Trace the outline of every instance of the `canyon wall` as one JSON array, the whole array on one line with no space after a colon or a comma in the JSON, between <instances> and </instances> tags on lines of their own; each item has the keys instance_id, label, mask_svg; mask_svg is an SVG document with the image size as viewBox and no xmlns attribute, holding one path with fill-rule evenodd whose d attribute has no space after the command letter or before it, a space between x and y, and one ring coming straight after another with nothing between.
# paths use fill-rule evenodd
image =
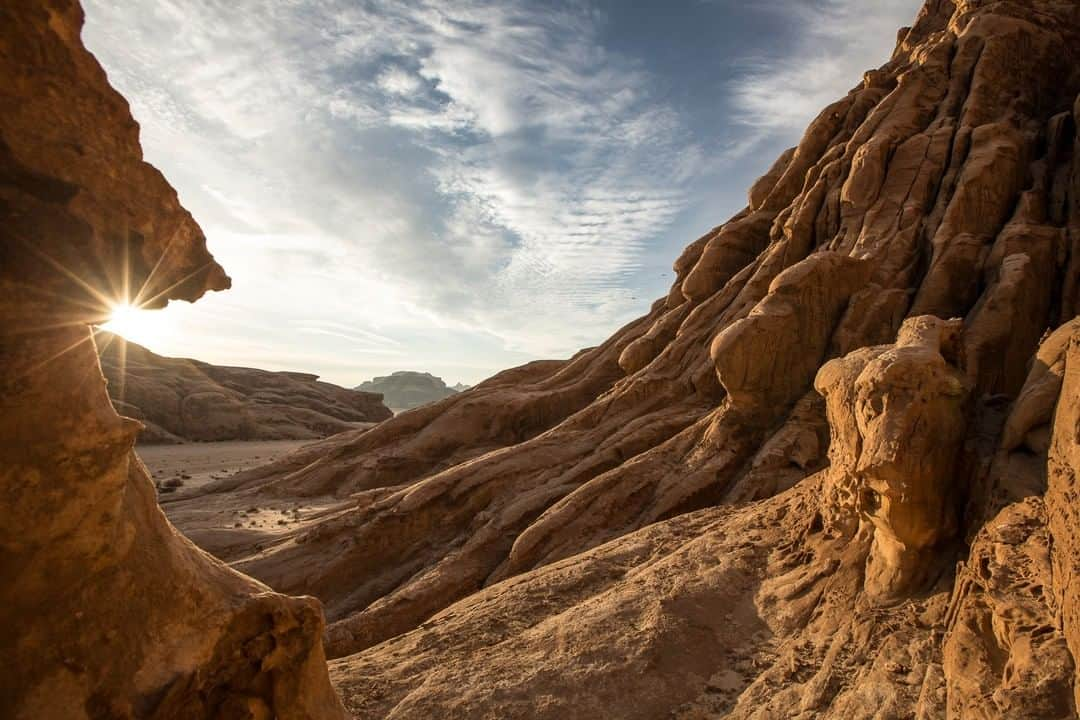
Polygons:
<instances>
[{"instance_id":1,"label":"canyon wall","mask_svg":"<svg viewBox=\"0 0 1080 720\"><path fill-rule=\"evenodd\" d=\"M9 0L0 7L0 337L0 439L0 482L4 499L0 538L0 708L8 718L332 718L345 716L328 680L321 640L324 619L316 599L285 597L213 560L177 533L158 508L146 469L132 451L140 423L117 415L110 402L89 323L102 322L111 302L129 300L152 308L227 288L230 281L206 250L203 234L160 173L142 160L137 127L123 98L110 88L103 70L81 44L82 11L74 0Z\"/></svg>"},{"instance_id":2,"label":"canyon wall","mask_svg":"<svg viewBox=\"0 0 1080 720\"><path fill-rule=\"evenodd\" d=\"M318 380L314 374L215 365L193 359L162 357L133 342L101 330L95 335L102 368L113 404L122 415L139 420L144 426L139 436L139 442L160 442L302 439L318 439L393 417L379 394L348 389Z\"/></svg>"},{"instance_id":3,"label":"canyon wall","mask_svg":"<svg viewBox=\"0 0 1080 720\"><path fill-rule=\"evenodd\" d=\"M783 154L750 190L746 208L690 245L675 263L676 282L645 316L568 361L535 363L501 373L468 391L211 486L205 495L168 504L169 515L204 547L281 591L311 593L326 603L332 676L357 717L704 718L1074 718L1080 619L1072 578L1080 561L1075 533L1080 284L1080 4L1064 0L927 0L912 27L901 29L892 57L814 119L798 146ZM295 528L231 540L198 507L241 507L256 502L283 506L317 502L322 511Z\"/></svg>"}]
</instances>

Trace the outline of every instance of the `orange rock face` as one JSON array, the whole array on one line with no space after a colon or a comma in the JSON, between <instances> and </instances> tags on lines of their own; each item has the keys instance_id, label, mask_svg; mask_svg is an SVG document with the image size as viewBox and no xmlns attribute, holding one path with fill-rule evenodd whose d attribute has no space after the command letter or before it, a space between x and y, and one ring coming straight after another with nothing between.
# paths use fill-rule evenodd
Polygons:
<instances>
[{"instance_id":1,"label":"orange rock face","mask_svg":"<svg viewBox=\"0 0 1080 720\"><path fill-rule=\"evenodd\" d=\"M139 442L165 442L242 440L317 439L356 428L358 424L378 422L394 415L383 403L379 394L347 389L317 380L319 376L296 372L275 372L243 367L218 366L196 360L163 357L121 337L102 332L96 336L103 371L115 408L124 415L140 420L144 425Z\"/></svg>"},{"instance_id":2,"label":"orange rock face","mask_svg":"<svg viewBox=\"0 0 1080 720\"><path fill-rule=\"evenodd\" d=\"M203 546L279 590L317 595L327 607L332 676L357 717L702 718L1074 718L1080 619L1077 590L1077 357L1080 268L1080 4L1064 0L930 0L900 38L891 59L816 118L797 147L784 154L751 190L747 209L689 246L676 263L677 282L647 315L565 363L537 363L506 372L459 395L210 487L207 495L169 504L169 515ZM217 527L199 507L318 502L322 513L295 530L254 538Z\"/></svg>"},{"instance_id":3,"label":"orange rock face","mask_svg":"<svg viewBox=\"0 0 1080 720\"><path fill-rule=\"evenodd\" d=\"M82 14L76 2L13 0L0 7L0 357L1 366L0 471L3 505L0 527L0 706L9 718L343 718L342 708L328 681L321 642L323 618L315 599L285 597L211 559L176 532L158 509L148 473L131 450L140 425L112 410L88 323L102 320L109 302L131 300L153 307L228 287L228 278L207 252L203 235L159 172L142 161L137 128L123 99L108 86L104 72L79 41Z\"/></svg>"}]
</instances>

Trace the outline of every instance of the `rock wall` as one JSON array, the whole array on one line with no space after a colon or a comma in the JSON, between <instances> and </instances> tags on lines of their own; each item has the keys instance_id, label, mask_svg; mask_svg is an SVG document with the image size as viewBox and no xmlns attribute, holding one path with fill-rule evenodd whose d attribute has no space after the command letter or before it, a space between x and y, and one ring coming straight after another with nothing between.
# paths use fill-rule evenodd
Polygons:
<instances>
[{"instance_id":1,"label":"rock wall","mask_svg":"<svg viewBox=\"0 0 1080 720\"><path fill-rule=\"evenodd\" d=\"M165 442L237 440L318 439L393 417L378 394L347 389L318 380L316 375L294 372L274 372L250 368L218 366L196 360L162 357L126 339L101 331L96 336L102 368L114 406L124 415L140 420L145 426L138 437L140 442Z\"/></svg>"},{"instance_id":2,"label":"rock wall","mask_svg":"<svg viewBox=\"0 0 1080 720\"><path fill-rule=\"evenodd\" d=\"M110 301L131 300L154 308L229 287L229 280L206 250L204 236L159 172L142 161L137 128L123 99L109 87L104 72L79 41L83 13L74 0L11 0L0 7L0 367L5 368L0 383L0 482L4 499L0 536L0 708L10 718L332 718L345 716L327 678L321 639L323 619L316 599L285 597L213 560L178 534L161 513L145 469L132 451L139 424L116 413L110 403L89 324L101 321Z\"/></svg>"},{"instance_id":3,"label":"rock wall","mask_svg":"<svg viewBox=\"0 0 1080 720\"><path fill-rule=\"evenodd\" d=\"M332 674L350 708L360 717L707 718L1074 718L1077 645L1075 474L1077 457L1075 363L1080 305L1080 4L1064 0L928 0L887 63L815 118L798 146L785 153L751 189L746 209L690 245L675 264L677 280L646 316L566 362L537 363L500 374L461 394L395 418L361 436L343 436L209 489L219 504L320 502L324 513L297 529L231 543L196 510L206 497L170 504L169 513L197 541L280 590L312 593L326 603Z\"/></svg>"}]
</instances>

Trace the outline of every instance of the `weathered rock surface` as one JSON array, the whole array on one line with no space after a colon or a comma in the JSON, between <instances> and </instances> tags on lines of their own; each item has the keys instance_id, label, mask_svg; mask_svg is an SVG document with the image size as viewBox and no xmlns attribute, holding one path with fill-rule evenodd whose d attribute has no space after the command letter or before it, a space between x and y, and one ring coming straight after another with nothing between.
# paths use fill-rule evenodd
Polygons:
<instances>
[{"instance_id":1,"label":"weathered rock surface","mask_svg":"<svg viewBox=\"0 0 1080 720\"><path fill-rule=\"evenodd\" d=\"M11 0L0 6L0 363L0 398L0 487L3 493L0 527L0 714L9 718L332 718L345 716L328 680L321 641L323 618L316 599L285 597L211 559L176 532L158 508L147 472L132 451L139 424L118 415L110 404L89 324L102 321L109 301L131 300L158 308L170 300L195 300L207 291L228 288L229 280L207 251L202 233L159 172L142 161L136 126L123 99L109 87L104 72L79 41L83 13L73 0Z\"/></svg>"},{"instance_id":2,"label":"weathered rock surface","mask_svg":"<svg viewBox=\"0 0 1080 720\"><path fill-rule=\"evenodd\" d=\"M169 514L199 543L279 590L313 593L327 605L332 677L357 717L702 718L1075 718L1080 627L1077 472L1080 279L1080 3L1063 0L928 0L912 27L901 30L893 57L815 119L798 146L784 154L751 190L747 209L693 243L675 263L677 282L647 315L567 362L537 363L503 373L459 395L397 417L362 435L346 434L208 489L209 495L166 505ZM241 507L254 501L287 504L320 501L323 513L298 529L251 538L217 528L199 503Z\"/></svg>"},{"instance_id":3,"label":"weathered rock surface","mask_svg":"<svg viewBox=\"0 0 1080 720\"><path fill-rule=\"evenodd\" d=\"M393 415L377 394L351 390L318 380L316 375L294 372L276 372L240 367L218 366L194 360L160 356L135 343L106 332L99 332L96 338L102 367L115 408L124 415L137 419L146 426L139 436L139 442L160 442L301 439L317 439L389 418Z\"/></svg>"},{"instance_id":4,"label":"weathered rock surface","mask_svg":"<svg viewBox=\"0 0 1080 720\"><path fill-rule=\"evenodd\" d=\"M432 402L441 400L465 389L460 383L449 388L442 379L429 373L410 371L397 371L388 376L379 376L356 387L356 390L381 394L386 405L397 410L414 408Z\"/></svg>"}]
</instances>

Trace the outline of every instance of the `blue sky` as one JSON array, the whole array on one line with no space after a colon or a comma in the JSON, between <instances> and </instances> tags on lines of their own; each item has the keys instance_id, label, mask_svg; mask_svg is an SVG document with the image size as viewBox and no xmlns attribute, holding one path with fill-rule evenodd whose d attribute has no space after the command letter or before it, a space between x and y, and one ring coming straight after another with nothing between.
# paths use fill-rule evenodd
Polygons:
<instances>
[{"instance_id":1,"label":"blue sky","mask_svg":"<svg viewBox=\"0 0 1080 720\"><path fill-rule=\"evenodd\" d=\"M912 23L918 0L796 0L649 2L484 2L177 0L87 0L84 38L140 121L145 155L166 174L207 234L210 248L234 279L234 289L160 311L155 333L139 338L156 351L219 363L314 372L346 386L401 368L430 371L450 382L476 382L500 369L541 357L563 357L602 340L668 290L671 263L684 246L743 207L748 186L800 133L816 112L860 81L862 71L886 61L900 26Z\"/></svg>"}]
</instances>

